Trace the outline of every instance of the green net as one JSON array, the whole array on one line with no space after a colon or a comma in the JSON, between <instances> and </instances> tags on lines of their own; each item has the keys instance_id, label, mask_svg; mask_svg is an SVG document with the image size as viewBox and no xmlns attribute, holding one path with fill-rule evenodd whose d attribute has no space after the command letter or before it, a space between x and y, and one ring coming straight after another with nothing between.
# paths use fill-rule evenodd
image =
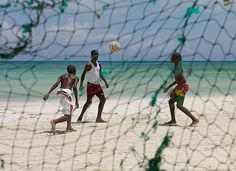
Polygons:
<instances>
[{"instance_id":1,"label":"green net","mask_svg":"<svg viewBox=\"0 0 236 171\"><path fill-rule=\"evenodd\" d=\"M129 0L23 0L0 0L0 7L0 147L0 170L135 170L236 170L236 117L236 84L235 80L236 76L235 31L236 7L232 0ZM54 91L45 103L42 98L61 74L66 73L66 66L73 63L77 68L77 75L81 76L84 66L90 59L90 52L93 48L100 51L99 61L102 66L102 71L110 86L107 90L101 81L106 100L102 116L108 123L95 123L99 101L95 96L93 102L85 114L83 122L79 124L75 122L79 115L86 100L86 91L80 91L79 109L74 110L72 117L72 126L78 131L69 133L65 131L66 123L56 124L56 134L52 136L50 120L62 116L60 103ZM172 72L173 65L170 60L172 52L179 52L182 56L181 63L186 80L190 86L183 105L200 121L196 127L186 127L191 123L190 119L175 107L177 124L172 126L164 125L170 118L169 103L169 95L163 93L164 89L173 82L174 78ZM121 49L119 53L111 53L108 48L111 41L116 41L120 43Z\"/></svg>"}]
</instances>

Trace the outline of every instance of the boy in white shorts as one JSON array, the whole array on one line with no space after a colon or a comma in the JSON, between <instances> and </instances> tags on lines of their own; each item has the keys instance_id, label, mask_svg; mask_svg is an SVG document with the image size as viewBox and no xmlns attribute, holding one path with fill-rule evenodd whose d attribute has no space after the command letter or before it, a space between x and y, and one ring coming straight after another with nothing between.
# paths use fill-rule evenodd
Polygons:
<instances>
[{"instance_id":1,"label":"boy in white shorts","mask_svg":"<svg viewBox=\"0 0 236 171\"><path fill-rule=\"evenodd\" d=\"M43 100L47 100L51 92L60 84L60 88L57 92L57 94L60 98L61 96L61 101L60 101L63 108L62 112L64 113L64 116L62 116L56 119L54 119L50 121L52 129L52 133L55 134L55 127L57 123L64 122L66 121L67 122L67 126L66 131L68 132L77 131L71 127L71 117L73 109L71 93L72 93L72 89L73 89L75 97L75 108L79 108L78 99L77 86L79 79L75 74L76 74L76 67L73 65L68 65L67 68L67 74L60 75L57 80L46 95L43 98Z\"/></svg>"}]
</instances>

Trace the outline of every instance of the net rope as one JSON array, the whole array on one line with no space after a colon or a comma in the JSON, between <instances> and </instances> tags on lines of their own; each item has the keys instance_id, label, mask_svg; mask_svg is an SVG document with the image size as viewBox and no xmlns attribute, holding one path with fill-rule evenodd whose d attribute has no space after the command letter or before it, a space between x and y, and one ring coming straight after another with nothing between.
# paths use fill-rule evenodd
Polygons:
<instances>
[{"instance_id":1,"label":"net rope","mask_svg":"<svg viewBox=\"0 0 236 171\"><path fill-rule=\"evenodd\" d=\"M236 170L236 117L235 80L236 76L235 61L236 57L234 52L236 33L233 21L236 19L235 4L232 0L186 0L182 1L160 0L115 0L111 1L99 0L94 1L86 0L1 0L0 5L0 116L0 170L136 170ZM56 133L53 137L50 130L49 120L58 116L60 106L54 92L46 103L41 99L59 75L58 70L64 73L67 65L72 63L78 67L77 75L81 75L85 62L90 59L90 53L92 49L99 49L103 73L110 85L109 89L104 89L107 98L102 117L108 121L104 124L94 123L99 99L95 98L85 117L86 123L78 124L74 122L78 116L85 101L86 92L80 92L80 108L74 111L72 125L78 131L71 133L64 132L65 124L58 124ZM168 102L169 96L163 93L164 88L173 81L172 68L170 56L174 51L182 54L183 60L182 64L186 78L191 85L184 104L201 121L196 127L188 128L189 119L176 109L177 126L166 126L162 124L170 118ZM110 52L107 47L111 41L118 41L121 45L121 51L116 54Z\"/></svg>"}]
</instances>

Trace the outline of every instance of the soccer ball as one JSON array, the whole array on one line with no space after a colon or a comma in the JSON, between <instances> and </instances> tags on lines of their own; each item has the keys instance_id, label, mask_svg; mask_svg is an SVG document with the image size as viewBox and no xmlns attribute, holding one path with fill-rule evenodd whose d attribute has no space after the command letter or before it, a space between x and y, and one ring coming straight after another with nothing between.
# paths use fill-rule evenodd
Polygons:
<instances>
[{"instance_id":1,"label":"soccer ball","mask_svg":"<svg viewBox=\"0 0 236 171\"><path fill-rule=\"evenodd\" d=\"M121 47L119 43L116 41L114 41L110 43L108 47L111 52L114 53L118 53L119 52Z\"/></svg>"}]
</instances>

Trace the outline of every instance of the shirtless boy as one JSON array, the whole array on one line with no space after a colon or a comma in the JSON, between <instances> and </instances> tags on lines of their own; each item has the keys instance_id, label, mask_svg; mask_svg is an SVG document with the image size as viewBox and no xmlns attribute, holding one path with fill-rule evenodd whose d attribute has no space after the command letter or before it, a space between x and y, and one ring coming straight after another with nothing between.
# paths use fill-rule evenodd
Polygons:
<instances>
[{"instance_id":1,"label":"shirtless boy","mask_svg":"<svg viewBox=\"0 0 236 171\"><path fill-rule=\"evenodd\" d=\"M64 115L56 119L54 119L50 121L52 129L52 133L55 134L55 127L57 123L66 122L67 122L67 126L66 131L68 132L77 131L71 127L71 117L73 109L72 100L71 93L72 95L72 90L73 88L75 99L75 108L77 108L79 107L78 100L77 86L79 79L75 74L76 74L76 67L73 65L68 65L67 68L67 74L60 75L57 80L46 95L43 98L43 100L47 100L51 92L60 84L60 88L57 92L57 97L58 95L61 99L61 105L63 106L63 110L62 110Z\"/></svg>"},{"instance_id":2,"label":"shirtless boy","mask_svg":"<svg viewBox=\"0 0 236 171\"><path fill-rule=\"evenodd\" d=\"M173 53L171 59L171 61L174 65L174 73L175 81L168 86L164 91L164 93L168 92L169 89L176 84L177 84L170 94L169 105L171 116L171 120L168 122L164 124L169 125L171 125L176 124L175 113L175 107L174 103L177 102L177 108L187 115L189 117L192 119L192 123L189 126L191 127L196 125L199 121L196 117L195 118L187 108L183 106L185 95L189 88L189 84L187 83L183 74L183 71L180 63L181 59L181 55L178 53Z\"/></svg>"}]
</instances>

